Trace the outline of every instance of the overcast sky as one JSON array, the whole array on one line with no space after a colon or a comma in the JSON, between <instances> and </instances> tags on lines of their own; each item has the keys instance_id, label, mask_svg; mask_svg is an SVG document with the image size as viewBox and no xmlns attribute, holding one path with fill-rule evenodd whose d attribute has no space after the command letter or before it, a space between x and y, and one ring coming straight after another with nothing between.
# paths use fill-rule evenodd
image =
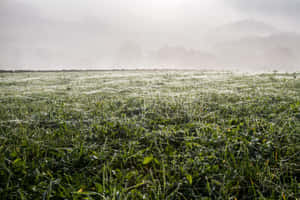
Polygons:
<instances>
[{"instance_id":1,"label":"overcast sky","mask_svg":"<svg viewBox=\"0 0 300 200\"><path fill-rule=\"evenodd\" d=\"M0 0L0 64L0 68L27 67L42 67L66 66L70 67L75 66L112 67L130 65L134 66L149 65L186 64L185 59L194 59L193 65L218 65L221 61L225 63L224 58L219 57L216 46L233 41L251 37L263 37L252 32L262 33L269 29L266 33L270 39L272 34L276 35L289 32L295 35L283 36L282 41L298 40L297 34L300 28L299 20L300 0L165 0L33 0ZM290 47L281 44L271 49L263 50L265 55L270 55L275 52L284 52L285 56L294 56L297 46ZM227 63L232 65L243 64L231 58ZM172 63L173 53L175 57L182 56L180 62ZM262 65L268 64L268 58L264 59L261 55L263 61L257 61L256 65L262 62ZM264 42L269 40L265 34L263 38L254 38ZM245 43L233 47L230 49L240 49ZM210 62L208 56L212 60L220 60L220 62ZM249 22L249 30L244 30L243 26L247 27ZM219 35L214 32L217 30L222 30ZM204 57L208 60L201 62ZM228 38L231 34L235 38Z\"/></svg>"}]
</instances>

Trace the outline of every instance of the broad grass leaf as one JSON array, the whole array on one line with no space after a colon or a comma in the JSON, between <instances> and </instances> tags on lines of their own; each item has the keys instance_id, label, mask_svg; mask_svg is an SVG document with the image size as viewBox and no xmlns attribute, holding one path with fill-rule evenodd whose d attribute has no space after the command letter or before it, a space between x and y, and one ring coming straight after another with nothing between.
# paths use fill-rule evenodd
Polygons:
<instances>
[{"instance_id":1,"label":"broad grass leaf","mask_svg":"<svg viewBox=\"0 0 300 200\"><path fill-rule=\"evenodd\" d=\"M153 156L148 156L150 157L145 157L143 161L143 165L147 165L148 164L153 160Z\"/></svg>"},{"instance_id":2,"label":"broad grass leaf","mask_svg":"<svg viewBox=\"0 0 300 200\"><path fill-rule=\"evenodd\" d=\"M192 180L193 182L192 177L190 174L187 174L186 177L190 185L191 183L192 185Z\"/></svg>"}]
</instances>

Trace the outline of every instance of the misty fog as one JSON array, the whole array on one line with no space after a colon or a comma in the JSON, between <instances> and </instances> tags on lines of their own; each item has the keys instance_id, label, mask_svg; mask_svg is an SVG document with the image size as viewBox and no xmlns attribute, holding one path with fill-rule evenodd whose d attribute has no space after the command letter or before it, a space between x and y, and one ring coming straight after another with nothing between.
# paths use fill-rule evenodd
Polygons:
<instances>
[{"instance_id":1,"label":"misty fog","mask_svg":"<svg viewBox=\"0 0 300 200\"><path fill-rule=\"evenodd\" d=\"M227 0L204 0L200 1L192 0L103 0L99 1L87 0L48 0L44 1L36 0L0 0L0 69L33 69L38 70L61 69L123 69L130 68L207 69L270 70L295 71L300 70L300 27L298 22L300 5L300 1L296 0L283 1L279 0L249 1Z\"/></svg>"}]
</instances>

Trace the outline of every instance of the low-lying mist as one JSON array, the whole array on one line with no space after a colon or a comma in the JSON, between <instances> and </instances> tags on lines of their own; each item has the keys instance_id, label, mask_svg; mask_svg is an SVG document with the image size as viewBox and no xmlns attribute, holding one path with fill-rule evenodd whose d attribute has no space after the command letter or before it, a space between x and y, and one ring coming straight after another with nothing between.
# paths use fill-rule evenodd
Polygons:
<instances>
[{"instance_id":1,"label":"low-lying mist","mask_svg":"<svg viewBox=\"0 0 300 200\"><path fill-rule=\"evenodd\" d=\"M20 0L3 0L0 4L0 24L2 28L0 35L0 69L8 70L13 69L51 70L60 69L160 69L238 69L242 71L266 71L270 70L289 71L298 71L300 64L300 35L294 18L283 12L268 12L268 4L263 3L261 9L256 1L250 5L248 10L242 5L233 0L227 2L219 1L196 3L190 0L186 1L177 0L161 3L156 0L152 2L128 0L126 4L117 0L100 2L96 3L90 0L85 2L81 1L71 2L66 0L62 1L46 1L43 5L35 0L25 2ZM291 11L287 4L282 11ZM253 5L260 9L253 11Z\"/></svg>"}]
</instances>

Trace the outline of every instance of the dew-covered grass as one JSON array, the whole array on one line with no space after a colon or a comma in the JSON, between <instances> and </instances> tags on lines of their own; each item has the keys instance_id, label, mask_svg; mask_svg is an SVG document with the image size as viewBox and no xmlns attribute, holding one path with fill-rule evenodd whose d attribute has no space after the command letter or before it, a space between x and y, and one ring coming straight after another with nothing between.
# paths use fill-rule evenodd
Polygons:
<instances>
[{"instance_id":1,"label":"dew-covered grass","mask_svg":"<svg viewBox=\"0 0 300 200\"><path fill-rule=\"evenodd\" d=\"M300 199L300 74L237 74L229 72L173 71L87 71L85 72L66 72L0 73L0 199L183 199Z\"/></svg>"}]
</instances>

